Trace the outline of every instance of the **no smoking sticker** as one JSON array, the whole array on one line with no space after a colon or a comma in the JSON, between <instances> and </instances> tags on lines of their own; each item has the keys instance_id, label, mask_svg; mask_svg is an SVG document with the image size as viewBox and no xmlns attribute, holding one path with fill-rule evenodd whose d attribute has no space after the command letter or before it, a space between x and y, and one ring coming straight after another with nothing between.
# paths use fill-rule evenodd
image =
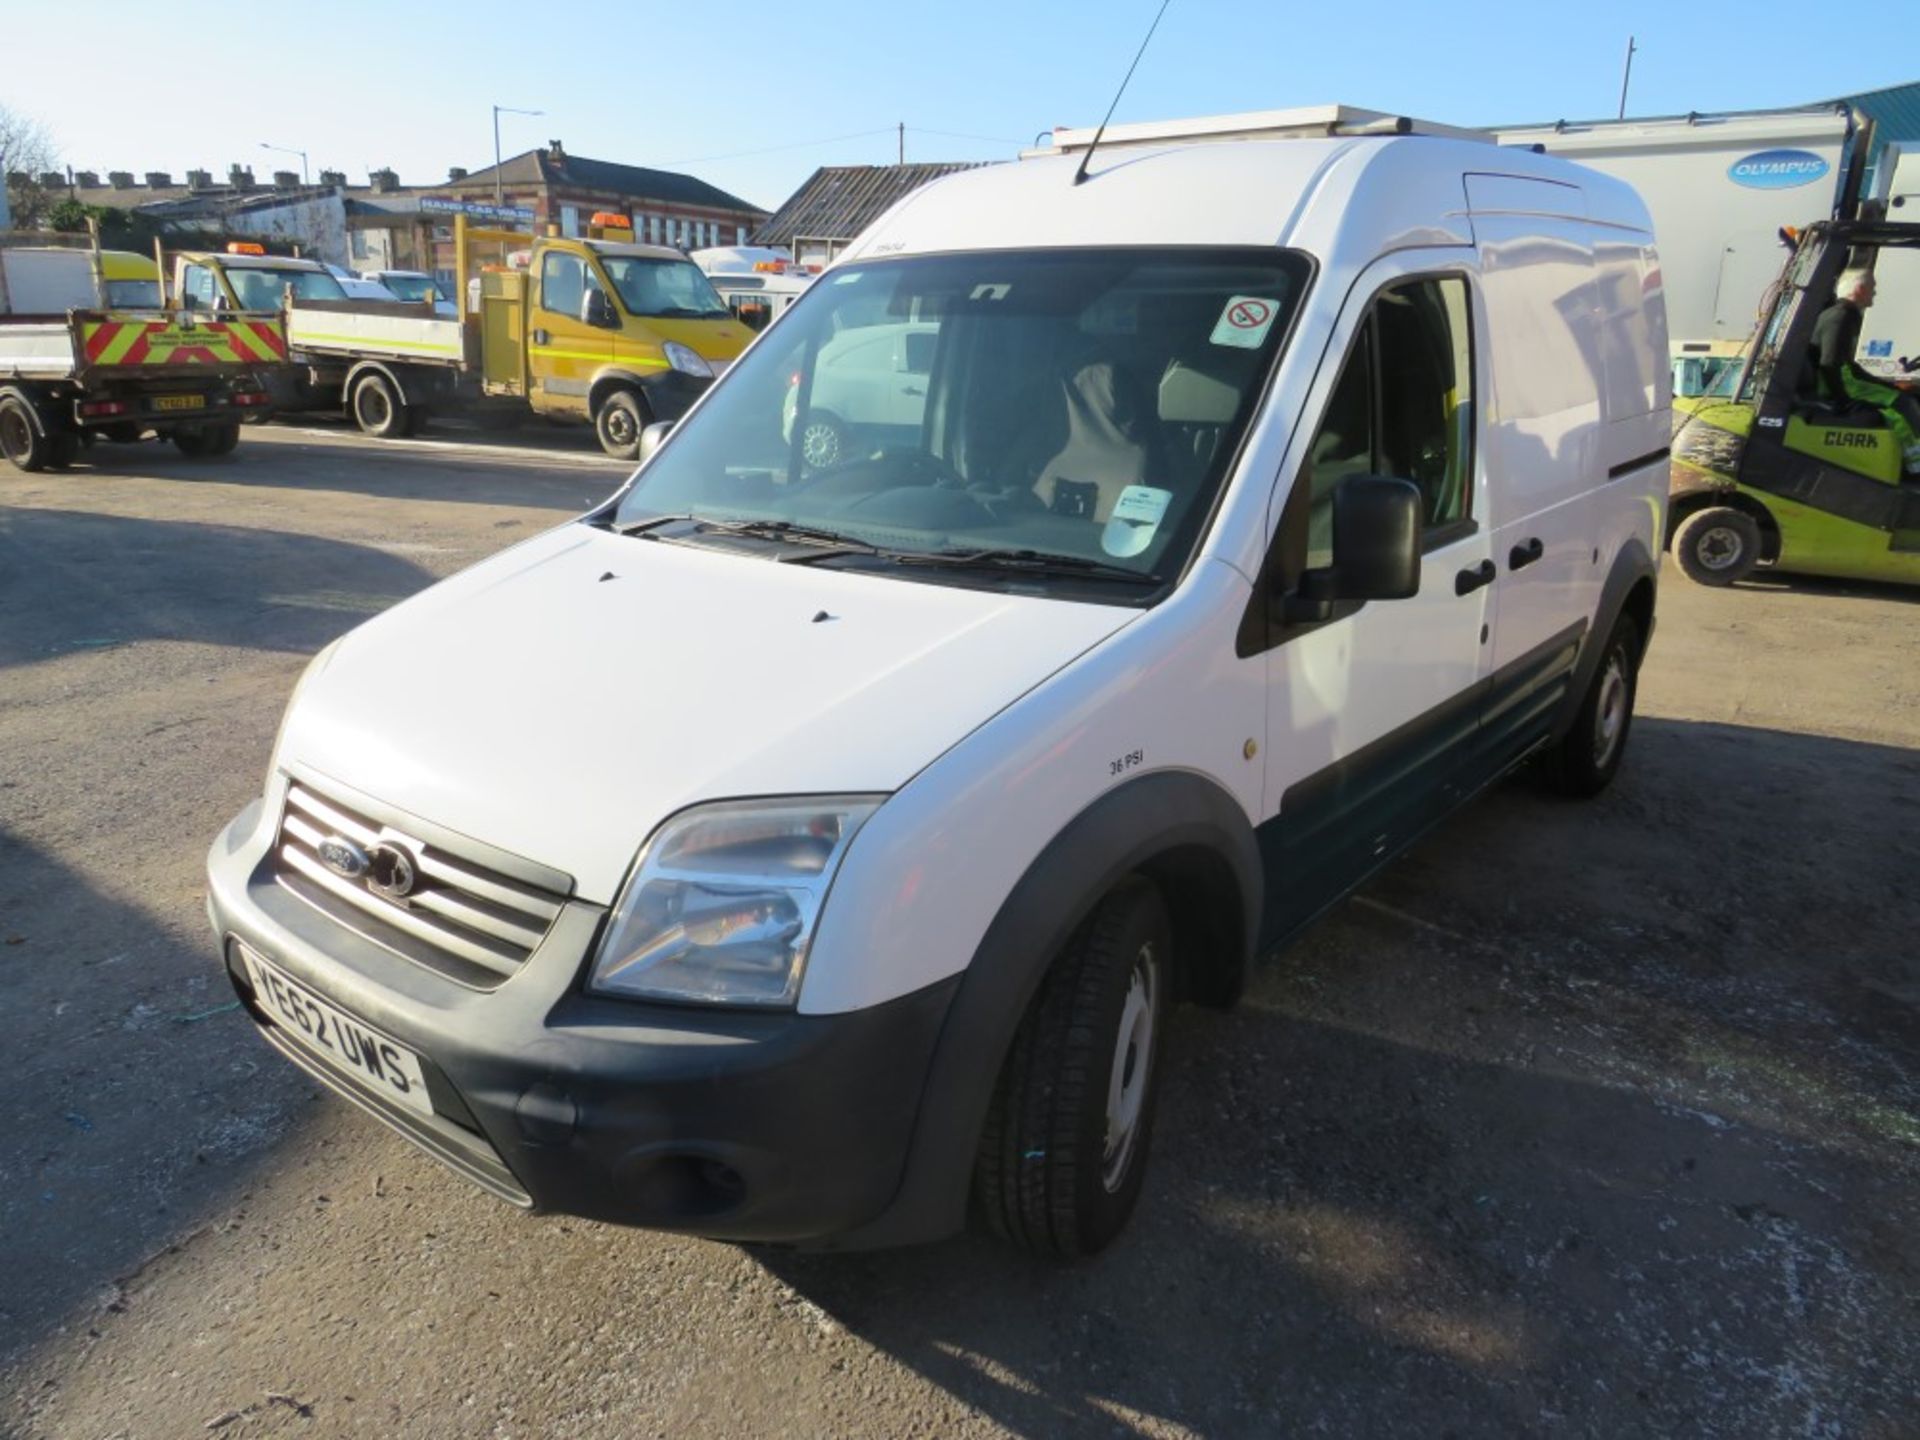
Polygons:
<instances>
[{"instance_id":1,"label":"no smoking sticker","mask_svg":"<svg viewBox=\"0 0 1920 1440\"><path fill-rule=\"evenodd\" d=\"M1259 297L1233 296L1228 301L1210 337L1212 344L1240 348L1258 348L1264 341L1278 313L1277 302Z\"/></svg>"}]
</instances>

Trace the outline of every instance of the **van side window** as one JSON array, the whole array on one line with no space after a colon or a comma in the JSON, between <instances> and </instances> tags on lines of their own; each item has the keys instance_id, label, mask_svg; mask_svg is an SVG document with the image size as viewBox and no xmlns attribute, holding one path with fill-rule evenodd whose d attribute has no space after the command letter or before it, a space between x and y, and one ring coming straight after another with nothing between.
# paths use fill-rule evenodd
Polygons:
<instances>
[{"instance_id":1,"label":"van side window","mask_svg":"<svg viewBox=\"0 0 1920 1440\"><path fill-rule=\"evenodd\" d=\"M542 257L541 274L541 309L578 320L581 316L584 291L583 264L578 256L550 250Z\"/></svg>"},{"instance_id":2,"label":"van side window","mask_svg":"<svg viewBox=\"0 0 1920 1440\"><path fill-rule=\"evenodd\" d=\"M1331 493L1345 475L1373 473L1413 481L1424 495L1424 525L1431 531L1471 518L1473 421L1470 313L1465 282L1457 278L1421 279L1390 287L1377 296L1357 335L1307 460L1310 503L1306 565L1314 568L1331 562Z\"/></svg>"}]
</instances>

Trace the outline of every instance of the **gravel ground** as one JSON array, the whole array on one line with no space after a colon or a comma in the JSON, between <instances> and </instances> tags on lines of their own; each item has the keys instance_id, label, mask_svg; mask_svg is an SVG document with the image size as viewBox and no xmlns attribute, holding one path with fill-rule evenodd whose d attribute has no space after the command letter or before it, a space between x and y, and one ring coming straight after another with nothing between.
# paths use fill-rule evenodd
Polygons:
<instances>
[{"instance_id":1,"label":"gravel ground","mask_svg":"<svg viewBox=\"0 0 1920 1440\"><path fill-rule=\"evenodd\" d=\"M478 444L373 445L341 431L251 431L231 462L190 461L161 448L95 450L100 467L36 478L0 470L0 1057L0 1433L16 1437L325 1436L1502 1435L1913 1436L1920 1371L1920 951L1913 943L1920 837L1920 595L1809 583L1704 591L1669 573L1626 768L1606 797L1574 807L1516 780L1458 817L1260 974L1238 1011L1176 1018L1153 1169L1135 1226L1104 1258L1046 1269L975 1237L897 1254L796 1257L520 1214L481 1194L312 1085L262 1045L230 1003L201 907L203 852L213 833L257 790L282 702L306 656L369 613L597 499L621 472L562 431Z\"/></svg>"}]
</instances>

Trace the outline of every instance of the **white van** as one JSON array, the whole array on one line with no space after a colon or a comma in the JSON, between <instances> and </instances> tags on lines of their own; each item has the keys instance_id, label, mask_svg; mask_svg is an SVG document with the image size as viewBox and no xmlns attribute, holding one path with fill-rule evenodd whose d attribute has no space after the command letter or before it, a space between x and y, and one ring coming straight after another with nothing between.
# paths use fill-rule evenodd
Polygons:
<instances>
[{"instance_id":1,"label":"white van","mask_svg":"<svg viewBox=\"0 0 1920 1440\"><path fill-rule=\"evenodd\" d=\"M743 1240L865 1247L946 1235L969 1215L1039 1253L1084 1254L1116 1236L1141 1191L1169 1006L1233 1001L1256 958L1273 951L1466 799L1534 756L1574 795L1598 792L1620 764L1653 613L1667 483L1668 386L1660 275L1644 209L1627 187L1547 156L1406 133L1130 148L1020 163L956 173L903 200L747 352L605 505L399 604L317 655L291 698L265 788L212 847L209 909L233 984L268 1041L319 1079L503 1198L602 1219ZM792 390L804 417L816 360L849 319L933 327L918 430L813 469L782 421Z\"/></svg>"}]
</instances>

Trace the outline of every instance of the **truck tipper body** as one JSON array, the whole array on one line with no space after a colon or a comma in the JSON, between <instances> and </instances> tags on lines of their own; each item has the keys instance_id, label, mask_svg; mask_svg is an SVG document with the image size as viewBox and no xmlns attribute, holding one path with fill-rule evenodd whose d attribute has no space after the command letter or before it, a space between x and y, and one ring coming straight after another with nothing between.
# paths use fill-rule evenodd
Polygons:
<instances>
[{"instance_id":1,"label":"truck tipper body","mask_svg":"<svg viewBox=\"0 0 1920 1440\"><path fill-rule=\"evenodd\" d=\"M27 472L68 466L96 440L132 443L151 437L171 440L187 456L216 456L236 447L241 421L264 414L270 403L269 375L286 364L285 332L274 314L210 316L160 307L155 262L134 253L32 246L0 249L0 455Z\"/></svg>"}]
</instances>

